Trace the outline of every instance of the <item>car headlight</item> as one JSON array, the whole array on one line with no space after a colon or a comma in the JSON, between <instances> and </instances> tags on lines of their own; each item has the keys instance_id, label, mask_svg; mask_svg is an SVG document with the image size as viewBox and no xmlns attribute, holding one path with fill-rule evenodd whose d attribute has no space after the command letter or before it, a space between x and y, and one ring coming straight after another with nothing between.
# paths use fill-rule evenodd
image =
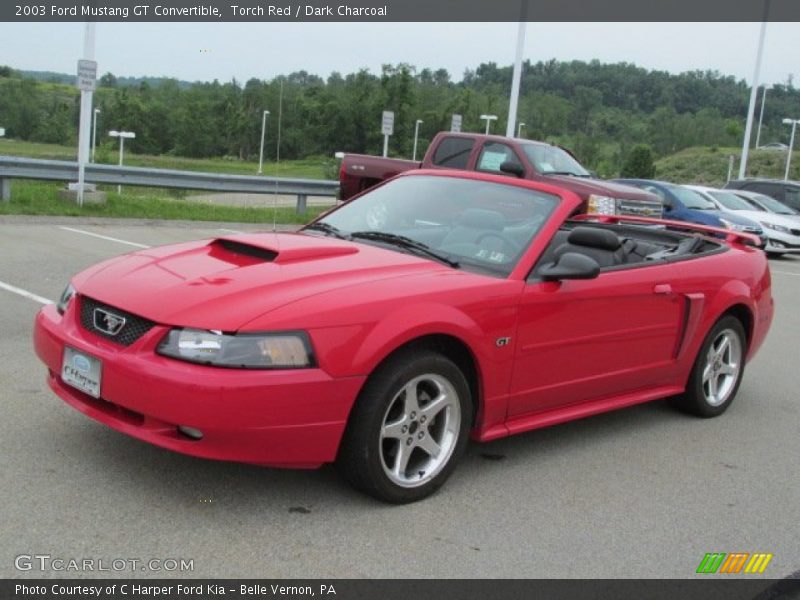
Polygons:
<instances>
[{"instance_id":1,"label":"car headlight","mask_svg":"<svg viewBox=\"0 0 800 600\"><path fill-rule=\"evenodd\" d=\"M56 305L59 314L63 315L70 302L75 295L76 291L74 287L70 284L68 284L62 293Z\"/></svg>"},{"instance_id":2,"label":"car headlight","mask_svg":"<svg viewBox=\"0 0 800 600\"><path fill-rule=\"evenodd\" d=\"M723 218L719 218L725 228L729 229L733 231L737 231L742 232L746 230L745 226L735 223Z\"/></svg>"},{"instance_id":3,"label":"car headlight","mask_svg":"<svg viewBox=\"0 0 800 600\"><path fill-rule=\"evenodd\" d=\"M766 228L781 233L790 234L791 232L790 228L785 226L763 222L762 221L762 225Z\"/></svg>"},{"instance_id":4,"label":"car headlight","mask_svg":"<svg viewBox=\"0 0 800 600\"><path fill-rule=\"evenodd\" d=\"M172 329L160 343L157 349L158 353L176 359L213 366L233 368L276 369L306 368L316 366L309 338L305 332L293 332L225 334L217 331L190 329Z\"/></svg>"},{"instance_id":5,"label":"car headlight","mask_svg":"<svg viewBox=\"0 0 800 600\"><path fill-rule=\"evenodd\" d=\"M587 210L587 214L610 215L616 215L616 210L617 200L612 197L591 194L588 199Z\"/></svg>"}]
</instances>

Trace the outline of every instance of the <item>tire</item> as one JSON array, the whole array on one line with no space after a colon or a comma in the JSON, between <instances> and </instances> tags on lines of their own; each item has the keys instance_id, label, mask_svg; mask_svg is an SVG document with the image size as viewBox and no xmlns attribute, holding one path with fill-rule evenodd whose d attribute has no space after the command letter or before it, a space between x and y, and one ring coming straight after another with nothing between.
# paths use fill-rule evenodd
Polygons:
<instances>
[{"instance_id":1,"label":"tire","mask_svg":"<svg viewBox=\"0 0 800 600\"><path fill-rule=\"evenodd\" d=\"M714 326L705 339L696 359L684 394L675 398L674 403L678 408L701 417L710 418L722 414L732 403L740 385L744 371L746 352L746 335L741 322L733 316L723 316Z\"/></svg>"},{"instance_id":2,"label":"tire","mask_svg":"<svg viewBox=\"0 0 800 600\"><path fill-rule=\"evenodd\" d=\"M382 501L399 504L418 501L434 493L453 472L466 447L472 422L473 404L469 386L461 370L449 358L429 350L410 349L393 356L372 374L359 396L351 414L337 460L337 467L345 479L357 489Z\"/></svg>"}]
</instances>

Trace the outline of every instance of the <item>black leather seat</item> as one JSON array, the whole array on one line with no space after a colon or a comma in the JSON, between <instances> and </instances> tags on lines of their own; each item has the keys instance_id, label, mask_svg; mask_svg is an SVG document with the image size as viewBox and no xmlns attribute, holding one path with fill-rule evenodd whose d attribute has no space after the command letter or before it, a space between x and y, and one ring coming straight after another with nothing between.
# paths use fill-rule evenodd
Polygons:
<instances>
[{"instance_id":1,"label":"black leather seat","mask_svg":"<svg viewBox=\"0 0 800 600\"><path fill-rule=\"evenodd\" d=\"M557 262L560 257L569 252L586 255L597 261L601 268L624 264L626 260L626 253L623 247L621 239L613 232L606 229L582 226L577 226L569 234L566 242L557 247L554 254L553 260Z\"/></svg>"}]
</instances>

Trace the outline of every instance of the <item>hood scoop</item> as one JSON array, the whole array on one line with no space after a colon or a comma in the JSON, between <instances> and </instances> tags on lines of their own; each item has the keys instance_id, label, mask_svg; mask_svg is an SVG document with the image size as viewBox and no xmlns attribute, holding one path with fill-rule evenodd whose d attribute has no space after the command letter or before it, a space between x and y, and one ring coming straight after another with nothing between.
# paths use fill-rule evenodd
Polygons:
<instances>
[{"instance_id":1,"label":"hood scoop","mask_svg":"<svg viewBox=\"0 0 800 600\"><path fill-rule=\"evenodd\" d=\"M214 240L211 244L211 255L224 260L226 255L232 255L254 259L258 262L273 262L279 254L275 251L266 247L258 246L230 239L222 238Z\"/></svg>"},{"instance_id":2,"label":"hood scoop","mask_svg":"<svg viewBox=\"0 0 800 600\"><path fill-rule=\"evenodd\" d=\"M358 253L358 247L352 244L320 243L303 244L303 245L280 243L273 237L266 239L256 236L250 236L246 238L218 238L210 243L210 255L217 259L239 266L270 262L281 264L342 256Z\"/></svg>"}]
</instances>

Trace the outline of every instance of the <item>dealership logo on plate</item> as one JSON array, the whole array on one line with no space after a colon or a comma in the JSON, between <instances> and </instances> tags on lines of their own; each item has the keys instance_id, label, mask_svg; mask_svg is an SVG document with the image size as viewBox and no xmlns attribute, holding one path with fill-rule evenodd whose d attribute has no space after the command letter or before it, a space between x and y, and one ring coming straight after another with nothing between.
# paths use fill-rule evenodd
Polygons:
<instances>
[{"instance_id":1,"label":"dealership logo on plate","mask_svg":"<svg viewBox=\"0 0 800 600\"><path fill-rule=\"evenodd\" d=\"M124 317L114 314L99 308L95 308L94 313L94 325L96 329L112 336L117 335L125 325L126 321Z\"/></svg>"},{"instance_id":2,"label":"dealership logo on plate","mask_svg":"<svg viewBox=\"0 0 800 600\"><path fill-rule=\"evenodd\" d=\"M89 360L85 357L81 355L74 355L72 359L72 363L74 368L83 373L89 373L91 366Z\"/></svg>"}]
</instances>

